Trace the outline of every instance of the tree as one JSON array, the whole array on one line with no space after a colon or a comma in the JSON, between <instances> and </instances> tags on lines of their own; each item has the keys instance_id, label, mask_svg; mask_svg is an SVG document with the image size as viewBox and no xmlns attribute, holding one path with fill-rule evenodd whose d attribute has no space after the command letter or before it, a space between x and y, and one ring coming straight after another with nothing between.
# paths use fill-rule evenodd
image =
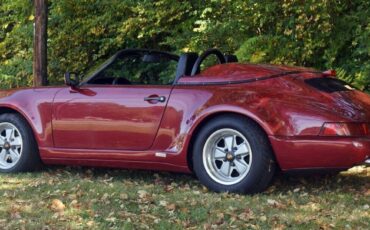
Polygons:
<instances>
[{"instance_id":1,"label":"tree","mask_svg":"<svg viewBox=\"0 0 370 230\"><path fill-rule=\"evenodd\" d=\"M282 1L270 0L219 0L189 1L167 0L108 0L102 1L88 0L0 0L0 88L13 88L32 85L34 79L32 66L35 8L38 3L43 3L44 20L48 15L48 77L48 85L63 84L63 73L67 70L87 74L119 49L139 47L164 50L179 53L187 51L200 52L211 47L219 48L225 52L237 54L240 61L263 63L283 64L313 67L320 70L335 69L340 78L362 89L370 83L370 1L356 0L309 0L305 1L287 0ZM46 83L46 67L41 74L36 74L38 86ZM40 43L46 52L46 23ZM46 54L42 62L46 64ZM29 3L33 1L35 5Z\"/></svg>"},{"instance_id":2,"label":"tree","mask_svg":"<svg viewBox=\"0 0 370 230\"><path fill-rule=\"evenodd\" d=\"M47 4L47 0L34 0L35 10L34 38L33 70L34 78L34 86L40 86L47 85L47 17L48 13Z\"/></svg>"}]
</instances>

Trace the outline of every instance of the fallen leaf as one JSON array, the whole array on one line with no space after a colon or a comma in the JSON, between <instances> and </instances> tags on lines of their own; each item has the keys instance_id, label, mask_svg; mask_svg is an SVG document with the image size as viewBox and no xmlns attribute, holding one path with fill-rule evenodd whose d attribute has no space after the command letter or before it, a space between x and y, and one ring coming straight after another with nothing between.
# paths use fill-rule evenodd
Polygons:
<instances>
[{"instance_id":1,"label":"fallen leaf","mask_svg":"<svg viewBox=\"0 0 370 230\"><path fill-rule=\"evenodd\" d=\"M71 207L72 205L72 207L76 208L80 205L78 205L78 201L76 200L72 200L70 204Z\"/></svg>"},{"instance_id":2,"label":"fallen leaf","mask_svg":"<svg viewBox=\"0 0 370 230\"><path fill-rule=\"evenodd\" d=\"M109 217L105 219L107 221L112 223L116 222L117 219L114 217Z\"/></svg>"},{"instance_id":3,"label":"fallen leaf","mask_svg":"<svg viewBox=\"0 0 370 230\"><path fill-rule=\"evenodd\" d=\"M271 229L276 230L282 230L286 229L286 226L282 224L280 224L273 226L273 228Z\"/></svg>"},{"instance_id":4,"label":"fallen leaf","mask_svg":"<svg viewBox=\"0 0 370 230\"><path fill-rule=\"evenodd\" d=\"M203 229L206 230L207 230L211 229L211 225L207 223L203 225Z\"/></svg>"},{"instance_id":5,"label":"fallen leaf","mask_svg":"<svg viewBox=\"0 0 370 230\"><path fill-rule=\"evenodd\" d=\"M274 206L278 204L278 202L277 201L272 199L268 199L267 202L269 205Z\"/></svg>"},{"instance_id":6,"label":"fallen leaf","mask_svg":"<svg viewBox=\"0 0 370 230\"><path fill-rule=\"evenodd\" d=\"M88 224L86 225L90 227L94 226L95 222L93 221L89 221L85 224Z\"/></svg>"},{"instance_id":7,"label":"fallen leaf","mask_svg":"<svg viewBox=\"0 0 370 230\"><path fill-rule=\"evenodd\" d=\"M219 225L223 224L224 222L224 213L218 213L217 216L218 220L217 218L216 224Z\"/></svg>"},{"instance_id":8,"label":"fallen leaf","mask_svg":"<svg viewBox=\"0 0 370 230\"><path fill-rule=\"evenodd\" d=\"M109 194L108 193L104 193L101 199L102 200L104 201L108 199L107 198L109 197Z\"/></svg>"},{"instance_id":9,"label":"fallen leaf","mask_svg":"<svg viewBox=\"0 0 370 230\"><path fill-rule=\"evenodd\" d=\"M269 205L274 207L275 208L285 208L286 206L277 201L272 199L268 199L267 202Z\"/></svg>"},{"instance_id":10,"label":"fallen leaf","mask_svg":"<svg viewBox=\"0 0 370 230\"><path fill-rule=\"evenodd\" d=\"M11 218L14 219L21 219L22 218L19 212L14 212L12 213L11 214Z\"/></svg>"},{"instance_id":11,"label":"fallen leaf","mask_svg":"<svg viewBox=\"0 0 370 230\"><path fill-rule=\"evenodd\" d=\"M162 206L166 207L167 205L167 201L161 200L159 203L160 206Z\"/></svg>"},{"instance_id":12,"label":"fallen leaf","mask_svg":"<svg viewBox=\"0 0 370 230\"><path fill-rule=\"evenodd\" d=\"M71 194L67 197L73 200L77 199L77 195L75 194Z\"/></svg>"},{"instance_id":13,"label":"fallen leaf","mask_svg":"<svg viewBox=\"0 0 370 230\"><path fill-rule=\"evenodd\" d=\"M128 199L128 195L125 193L121 193L120 195L120 199L123 200L127 200Z\"/></svg>"},{"instance_id":14,"label":"fallen leaf","mask_svg":"<svg viewBox=\"0 0 370 230\"><path fill-rule=\"evenodd\" d=\"M166 207L168 210L173 211L176 209L176 205L172 203L172 204L167 205Z\"/></svg>"},{"instance_id":15,"label":"fallen leaf","mask_svg":"<svg viewBox=\"0 0 370 230\"><path fill-rule=\"evenodd\" d=\"M164 190L167 192L170 192L174 190L174 187L171 185L167 185L169 186L166 186Z\"/></svg>"},{"instance_id":16,"label":"fallen leaf","mask_svg":"<svg viewBox=\"0 0 370 230\"><path fill-rule=\"evenodd\" d=\"M252 210L248 208L246 208L243 212L238 215L238 218L242 220L249 220L254 219L254 215Z\"/></svg>"},{"instance_id":17,"label":"fallen leaf","mask_svg":"<svg viewBox=\"0 0 370 230\"><path fill-rule=\"evenodd\" d=\"M58 212L63 212L65 208L65 206L62 201L58 199L54 199L54 201L53 199L50 207L53 211Z\"/></svg>"},{"instance_id":18,"label":"fallen leaf","mask_svg":"<svg viewBox=\"0 0 370 230\"><path fill-rule=\"evenodd\" d=\"M143 190L139 190L138 192L139 196L139 198L144 199L148 197L149 195L147 191Z\"/></svg>"}]
</instances>

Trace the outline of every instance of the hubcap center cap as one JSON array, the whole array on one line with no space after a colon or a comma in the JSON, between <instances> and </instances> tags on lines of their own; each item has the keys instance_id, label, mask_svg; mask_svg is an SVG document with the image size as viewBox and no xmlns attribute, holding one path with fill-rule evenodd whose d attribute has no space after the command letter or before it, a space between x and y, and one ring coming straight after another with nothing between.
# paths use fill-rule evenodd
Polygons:
<instances>
[{"instance_id":1,"label":"hubcap center cap","mask_svg":"<svg viewBox=\"0 0 370 230\"><path fill-rule=\"evenodd\" d=\"M226 156L226 160L231 161L235 160L234 159L234 155L231 153L227 153Z\"/></svg>"},{"instance_id":2,"label":"hubcap center cap","mask_svg":"<svg viewBox=\"0 0 370 230\"><path fill-rule=\"evenodd\" d=\"M6 142L3 147L5 148L3 149L9 150L11 147L10 143Z\"/></svg>"}]
</instances>

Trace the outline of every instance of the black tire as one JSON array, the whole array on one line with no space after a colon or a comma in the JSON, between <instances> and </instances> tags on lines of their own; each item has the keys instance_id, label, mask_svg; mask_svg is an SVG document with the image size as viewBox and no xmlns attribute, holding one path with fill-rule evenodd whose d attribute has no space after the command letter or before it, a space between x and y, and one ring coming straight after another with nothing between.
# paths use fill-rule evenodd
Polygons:
<instances>
[{"instance_id":1,"label":"black tire","mask_svg":"<svg viewBox=\"0 0 370 230\"><path fill-rule=\"evenodd\" d=\"M194 141L192 159L193 169L200 182L213 191L218 192L228 192L237 193L252 194L264 191L269 185L275 172L276 166L271 146L267 136L264 132L258 125L246 118L236 115L226 115L215 118L205 125L199 132ZM227 185L219 183L207 172L205 164L203 161L203 155L208 153L203 152L207 140L213 134L219 130L224 130L229 129L235 130L243 135L248 142L251 150L252 151L253 161L251 161L249 170L245 176L240 178L241 180L235 184ZM235 166L235 164L231 163L230 164ZM221 160L226 162L228 160Z\"/></svg>"},{"instance_id":2,"label":"black tire","mask_svg":"<svg viewBox=\"0 0 370 230\"><path fill-rule=\"evenodd\" d=\"M22 172L33 171L40 168L42 164L39 154L38 147L31 128L27 122L23 117L18 114L13 113L0 114L0 124L9 123L17 128L17 130L20 133L23 145L21 149L21 154L19 159L15 165L10 168L0 167L0 173L13 173Z\"/></svg>"}]
</instances>

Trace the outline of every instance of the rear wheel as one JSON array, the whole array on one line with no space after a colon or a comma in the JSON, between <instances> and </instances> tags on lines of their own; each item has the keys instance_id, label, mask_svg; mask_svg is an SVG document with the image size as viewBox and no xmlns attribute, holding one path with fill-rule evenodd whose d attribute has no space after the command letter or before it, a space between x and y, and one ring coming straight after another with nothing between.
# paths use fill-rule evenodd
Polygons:
<instances>
[{"instance_id":1,"label":"rear wheel","mask_svg":"<svg viewBox=\"0 0 370 230\"><path fill-rule=\"evenodd\" d=\"M24 119L24 118L17 114L10 113L8 114L1 114L0 117L0 172L13 172L30 171L38 168L41 166L41 162L38 151L37 145L35 140L31 129L28 124Z\"/></svg>"},{"instance_id":2,"label":"rear wheel","mask_svg":"<svg viewBox=\"0 0 370 230\"><path fill-rule=\"evenodd\" d=\"M194 144L193 155L193 164L195 173L201 182L206 186L212 190L218 192L256 193L264 190L269 184L275 171L275 165L271 148L268 140L265 134L261 128L253 122L239 116L225 116L216 118L209 123L200 131Z\"/></svg>"}]
</instances>

